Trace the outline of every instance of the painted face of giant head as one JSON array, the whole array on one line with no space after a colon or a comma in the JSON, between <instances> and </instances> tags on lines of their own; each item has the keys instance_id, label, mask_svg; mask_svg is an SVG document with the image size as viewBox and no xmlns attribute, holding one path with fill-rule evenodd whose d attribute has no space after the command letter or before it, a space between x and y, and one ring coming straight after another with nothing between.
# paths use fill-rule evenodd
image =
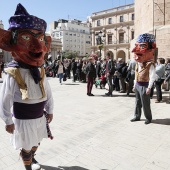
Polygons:
<instances>
[{"instance_id":1,"label":"painted face of giant head","mask_svg":"<svg viewBox=\"0 0 170 170\"><path fill-rule=\"evenodd\" d=\"M9 31L4 30L0 29L0 48L1 48L12 53L13 58L17 61L23 62L30 65L35 66L41 66L44 62L44 57L45 55L49 50L51 42L51 37L49 36L45 36L46 25L45 21L41 19L31 15L29 15L25 8L20 4L18 4L15 14L10 18L9 22L10 24Z\"/></svg>"},{"instance_id":2,"label":"painted face of giant head","mask_svg":"<svg viewBox=\"0 0 170 170\"><path fill-rule=\"evenodd\" d=\"M47 44L50 44L50 38L45 37L44 33L40 31L36 30L28 29L30 30L22 29L20 30L18 30L18 32L16 44L12 45L15 47L15 51L12 51L12 55L16 61L20 61L26 63L30 65L37 66L41 66L44 62L44 57L46 53L47 53L49 49Z\"/></svg>"},{"instance_id":3,"label":"painted face of giant head","mask_svg":"<svg viewBox=\"0 0 170 170\"><path fill-rule=\"evenodd\" d=\"M154 50L156 47L154 36L151 34L141 34L138 38L136 44L135 42L135 46L132 51L134 53L134 57L135 61L140 62L140 63L145 62L151 60L153 60L154 56Z\"/></svg>"}]
</instances>

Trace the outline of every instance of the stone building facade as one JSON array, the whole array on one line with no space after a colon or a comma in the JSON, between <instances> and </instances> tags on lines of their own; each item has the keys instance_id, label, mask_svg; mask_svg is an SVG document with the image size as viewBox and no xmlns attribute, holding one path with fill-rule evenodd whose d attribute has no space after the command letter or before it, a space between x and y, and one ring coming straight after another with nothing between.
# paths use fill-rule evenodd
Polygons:
<instances>
[{"instance_id":1,"label":"stone building facade","mask_svg":"<svg viewBox=\"0 0 170 170\"><path fill-rule=\"evenodd\" d=\"M83 57L90 53L90 45L91 43L90 30L87 23L76 19L72 20L59 19L58 21L54 21L51 23L50 24L50 33L51 37L56 38L61 40L62 46L62 52L73 52L77 53L79 57Z\"/></svg>"},{"instance_id":2,"label":"stone building facade","mask_svg":"<svg viewBox=\"0 0 170 170\"><path fill-rule=\"evenodd\" d=\"M98 51L102 58L104 58L108 51L112 54L112 58L117 60L118 58L122 58L126 63L130 57L130 42L134 37L134 4L130 4L128 5L122 6L98 12L93 13L91 17L90 25L91 33L92 45L91 50L92 48L92 53L96 53ZM102 41L99 42L97 41L100 36ZM99 44L103 43L102 46ZM98 35L101 34L101 36Z\"/></svg>"},{"instance_id":3,"label":"stone building facade","mask_svg":"<svg viewBox=\"0 0 170 170\"><path fill-rule=\"evenodd\" d=\"M157 52L155 58L160 57L166 58L170 58L170 11L170 0L141 0L135 0L135 36L136 38L139 34L147 32L152 33L156 36L157 50ZM133 42L131 45L133 46Z\"/></svg>"},{"instance_id":4,"label":"stone building facade","mask_svg":"<svg viewBox=\"0 0 170 170\"><path fill-rule=\"evenodd\" d=\"M0 50L0 64L3 60L4 51L1 49ZM3 29L4 29L4 26L1 19L0 22L0 28Z\"/></svg>"}]
</instances>

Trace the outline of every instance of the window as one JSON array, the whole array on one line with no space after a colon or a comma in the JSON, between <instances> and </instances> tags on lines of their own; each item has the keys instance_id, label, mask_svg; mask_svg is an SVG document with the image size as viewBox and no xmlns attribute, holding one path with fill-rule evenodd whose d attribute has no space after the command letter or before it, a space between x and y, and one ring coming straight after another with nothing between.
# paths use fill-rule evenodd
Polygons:
<instances>
[{"instance_id":1,"label":"window","mask_svg":"<svg viewBox=\"0 0 170 170\"><path fill-rule=\"evenodd\" d=\"M100 20L97 20L97 26L100 26Z\"/></svg>"},{"instance_id":2,"label":"window","mask_svg":"<svg viewBox=\"0 0 170 170\"><path fill-rule=\"evenodd\" d=\"M119 43L124 43L124 33L119 33Z\"/></svg>"},{"instance_id":3,"label":"window","mask_svg":"<svg viewBox=\"0 0 170 170\"><path fill-rule=\"evenodd\" d=\"M134 37L134 31L132 31L131 34L131 38L133 41Z\"/></svg>"},{"instance_id":4,"label":"window","mask_svg":"<svg viewBox=\"0 0 170 170\"><path fill-rule=\"evenodd\" d=\"M112 34L108 35L108 44L112 44L112 35L110 35Z\"/></svg>"},{"instance_id":5,"label":"window","mask_svg":"<svg viewBox=\"0 0 170 170\"><path fill-rule=\"evenodd\" d=\"M134 20L134 14L132 14L132 20Z\"/></svg>"},{"instance_id":6,"label":"window","mask_svg":"<svg viewBox=\"0 0 170 170\"><path fill-rule=\"evenodd\" d=\"M55 33L55 37L59 37L59 33Z\"/></svg>"},{"instance_id":7,"label":"window","mask_svg":"<svg viewBox=\"0 0 170 170\"><path fill-rule=\"evenodd\" d=\"M51 36L54 37L55 37L55 33L52 33Z\"/></svg>"},{"instance_id":8,"label":"window","mask_svg":"<svg viewBox=\"0 0 170 170\"><path fill-rule=\"evenodd\" d=\"M123 16L120 16L120 22L123 22Z\"/></svg>"},{"instance_id":9,"label":"window","mask_svg":"<svg viewBox=\"0 0 170 170\"><path fill-rule=\"evenodd\" d=\"M112 24L112 18L109 18L108 20L108 24Z\"/></svg>"}]
</instances>

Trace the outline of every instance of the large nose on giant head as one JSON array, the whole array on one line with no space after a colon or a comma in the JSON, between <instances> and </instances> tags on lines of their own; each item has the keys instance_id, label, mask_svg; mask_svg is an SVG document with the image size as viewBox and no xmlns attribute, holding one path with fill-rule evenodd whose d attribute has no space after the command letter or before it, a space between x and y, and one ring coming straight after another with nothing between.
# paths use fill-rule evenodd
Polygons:
<instances>
[{"instance_id":1,"label":"large nose on giant head","mask_svg":"<svg viewBox=\"0 0 170 170\"><path fill-rule=\"evenodd\" d=\"M30 45L30 50L35 53L37 53L42 52L43 48L43 46L41 42L40 43L39 39L35 38L33 38L32 43Z\"/></svg>"},{"instance_id":2,"label":"large nose on giant head","mask_svg":"<svg viewBox=\"0 0 170 170\"><path fill-rule=\"evenodd\" d=\"M136 48L135 46L132 50L132 52L136 52Z\"/></svg>"}]
</instances>

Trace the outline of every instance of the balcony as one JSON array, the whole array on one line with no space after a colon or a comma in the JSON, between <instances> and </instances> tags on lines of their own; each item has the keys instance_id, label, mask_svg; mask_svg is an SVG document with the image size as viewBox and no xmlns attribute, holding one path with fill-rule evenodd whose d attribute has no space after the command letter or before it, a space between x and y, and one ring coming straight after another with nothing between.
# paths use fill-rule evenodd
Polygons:
<instances>
[{"instance_id":1,"label":"balcony","mask_svg":"<svg viewBox=\"0 0 170 170\"><path fill-rule=\"evenodd\" d=\"M117 12L130 9L134 8L134 4L128 4L130 5L121 6L116 8L112 8L107 10L99 11L101 12L96 12L92 14L92 18L98 16L100 16L115 12Z\"/></svg>"}]
</instances>

